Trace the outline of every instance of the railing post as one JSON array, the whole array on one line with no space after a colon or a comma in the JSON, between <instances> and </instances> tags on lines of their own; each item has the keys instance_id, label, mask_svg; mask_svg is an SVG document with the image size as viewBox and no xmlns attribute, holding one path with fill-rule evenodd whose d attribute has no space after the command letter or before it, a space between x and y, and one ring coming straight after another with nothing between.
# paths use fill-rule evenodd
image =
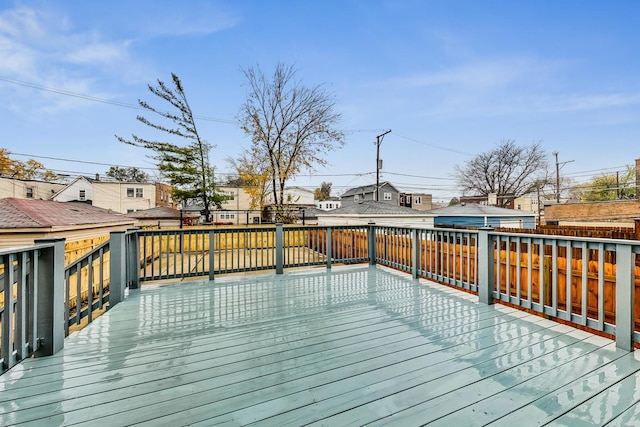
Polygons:
<instances>
[{"instance_id":1,"label":"railing post","mask_svg":"<svg viewBox=\"0 0 640 427\"><path fill-rule=\"evenodd\" d=\"M616 310L616 334L615 332L616 346L619 348L628 351L634 351L634 297L634 257L631 244L623 243L616 243L616 286L615 290Z\"/></svg>"},{"instance_id":2,"label":"railing post","mask_svg":"<svg viewBox=\"0 0 640 427\"><path fill-rule=\"evenodd\" d=\"M419 261L420 247L419 234L417 229L411 229L412 239L412 276L413 280L418 279L418 275L419 267L418 269Z\"/></svg>"},{"instance_id":3,"label":"railing post","mask_svg":"<svg viewBox=\"0 0 640 427\"><path fill-rule=\"evenodd\" d=\"M127 282L130 289L139 289L140 285L140 256L138 228L136 228L127 230L126 248Z\"/></svg>"},{"instance_id":4,"label":"railing post","mask_svg":"<svg viewBox=\"0 0 640 427\"><path fill-rule=\"evenodd\" d=\"M64 347L65 327L64 309L65 305L64 274L64 260L65 238L52 238L50 239L39 239L34 242L38 244L52 244L54 245L39 250L39 255L37 259L37 296L36 303L37 321L36 325L37 338L40 342L38 350L33 355L38 356L46 356L53 355Z\"/></svg>"},{"instance_id":5,"label":"railing post","mask_svg":"<svg viewBox=\"0 0 640 427\"><path fill-rule=\"evenodd\" d=\"M327 269L331 269L332 259L332 231L331 227L327 226L326 241L326 249L327 265Z\"/></svg>"},{"instance_id":6,"label":"railing post","mask_svg":"<svg viewBox=\"0 0 640 427\"><path fill-rule=\"evenodd\" d=\"M276 274L283 274L283 254L284 256L283 249L283 224L279 222L276 226Z\"/></svg>"},{"instance_id":7,"label":"railing post","mask_svg":"<svg viewBox=\"0 0 640 427\"><path fill-rule=\"evenodd\" d=\"M110 233L109 250L109 308L113 308L115 305L124 300L126 284L126 250L125 231L116 231Z\"/></svg>"},{"instance_id":8,"label":"railing post","mask_svg":"<svg viewBox=\"0 0 640 427\"><path fill-rule=\"evenodd\" d=\"M376 230L375 223L371 222L368 225L368 251L369 265L376 265Z\"/></svg>"},{"instance_id":9,"label":"railing post","mask_svg":"<svg viewBox=\"0 0 640 427\"><path fill-rule=\"evenodd\" d=\"M490 227L482 227L478 229L478 241L477 245L478 257L478 290L479 302L485 304L493 304L494 272L494 248L489 233L494 228Z\"/></svg>"},{"instance_id":10,"label":"railing post","mask_svg":"<svg viewBox=\"0 0 640 427\"><path fill-rule=\"evenodd\" d=\"M214 265L215 259L215 234L213 229L209 231L209 251L208 255L209 261L209 270L208 277L210 281L214 281L215 271Z\"/></svg>"}]
</instances>

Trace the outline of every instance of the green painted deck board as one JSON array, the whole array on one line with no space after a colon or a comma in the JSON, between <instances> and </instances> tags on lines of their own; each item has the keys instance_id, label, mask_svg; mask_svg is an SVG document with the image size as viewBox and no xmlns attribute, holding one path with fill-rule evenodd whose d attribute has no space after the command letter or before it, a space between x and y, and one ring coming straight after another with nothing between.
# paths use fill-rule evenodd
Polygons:
<instances>
[{"instance_id":1,"label":"green painted deck board","mask_svg":"<svg viewBox=\"0 0 640 427\"><path fill-rule=\"evenodd\" d=\"M640 356L615 349L611 341L507 307L477 304L477 297L381 267L353 266L288 272L281 276L269 274L216 277L215 282L191 281L146 285L90 326L66 339L64 351L52 357L26 360L0 378L0 425L217 425L361 425L367 423L386 425L465 425L543 423L627 425L640 411Z\"/></svg>"}]
</instances>

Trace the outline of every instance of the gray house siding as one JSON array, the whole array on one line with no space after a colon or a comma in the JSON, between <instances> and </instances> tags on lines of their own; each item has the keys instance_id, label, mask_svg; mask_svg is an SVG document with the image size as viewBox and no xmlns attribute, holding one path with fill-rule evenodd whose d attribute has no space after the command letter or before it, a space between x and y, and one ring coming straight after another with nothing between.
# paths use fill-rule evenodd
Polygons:
<instances>
[{"instance_id":1,"label":"gray house siding","mask_svg":"<svg viewBox=\"0 0 640 427\"><path fill-rule=\"evenodd\" d=\"M371 201L375 200L375 185L366 186L353 188L344 193L341 197L342 206L345 207L354 205L364 201ZM394 186L387 182L380 185L379 194L379 202L391 205L398 206L399 204L399 191ZM386 193L390 196L385 200L385 193ZM358 200L355 199L357 195Z\"/></svg>"}]
</instances>

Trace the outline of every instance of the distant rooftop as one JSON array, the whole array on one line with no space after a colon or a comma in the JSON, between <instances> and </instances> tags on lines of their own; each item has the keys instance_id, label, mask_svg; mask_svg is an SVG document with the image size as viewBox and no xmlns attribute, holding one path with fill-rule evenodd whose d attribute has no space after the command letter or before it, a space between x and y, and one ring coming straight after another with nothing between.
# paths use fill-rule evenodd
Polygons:
<instances>
[{"instance_id":1,"label":"distant rooftop","mask_svg":"<svg viewBox=\"0 0 640 427\"><path fill-rule=\"evenodd\" d=\"M426 212L406 207L394 205L386 203L368 200L352 205L328 211L320 212L319 215L420 215L424 216Z\"/></svg>"},{"instance_id":2,"label":"distant rooftop","mask_svg":"<svg viewBox=\"0 0 640 427\"><path fill-rule=\"evenodd\" d=\"M437 216L517 216L535 216L534 213L519 210L509 209L493 206L489 206L472 203L467 204L461 204L449 206L428 211L429 214L433 214Z\"/></svg>"}]
</instances>

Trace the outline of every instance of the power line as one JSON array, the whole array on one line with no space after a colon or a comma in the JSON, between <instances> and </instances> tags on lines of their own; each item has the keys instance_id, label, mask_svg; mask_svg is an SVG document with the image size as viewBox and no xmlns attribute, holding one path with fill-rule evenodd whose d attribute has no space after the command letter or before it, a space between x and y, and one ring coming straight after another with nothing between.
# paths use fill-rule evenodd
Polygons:
<instances>
[{"instance_id":1,"label":"power line","mask_svg":"<svg viewBox=\"0 0 640 427\"><path fill-rule=\"evenodd\" d=\"M56 88L18 80L12 79L6 77L0 76L0 81L44 91L61 95L68 96L85 100L95 102L111 105L119 107L145 111L149 111L139 105L116 101L98 97L87 95ZM215 122L238 125L239 123L235 120L226 119L194 115L194 118L201 120Z\"/></svg>"}]
</instances>

